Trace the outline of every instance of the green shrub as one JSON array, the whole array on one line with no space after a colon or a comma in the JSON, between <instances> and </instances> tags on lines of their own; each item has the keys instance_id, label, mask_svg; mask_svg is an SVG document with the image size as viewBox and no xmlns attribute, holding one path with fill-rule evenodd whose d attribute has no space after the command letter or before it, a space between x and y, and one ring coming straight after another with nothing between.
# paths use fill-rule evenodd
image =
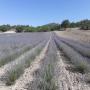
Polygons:
<instances>
[{"instance_id":1,"label":"green shrub","mask_svg":"<svg viewBox=\"0 0 90 90\"><path fill-rule=\"evenodd\" d=\"M73 65L76 67L72 68L77 72L84 74L88 72L89 72L89 68L87 64L83 62L76 64Z\"/></svg>"},{"instance_id":2,"label":"green shrub","mask_svg":"<svg viewBox=\"0 0 90 90\"><path fill-rule=\"evenodd\" d=\"M18 68L10 72L7 73L9 73L6 81L6 85L9 86L14 84L16 79L18 79L20 76L24 71L23 70L23 66L22 68L18 66L16 67Z\"/></svg>"}]
</instances>

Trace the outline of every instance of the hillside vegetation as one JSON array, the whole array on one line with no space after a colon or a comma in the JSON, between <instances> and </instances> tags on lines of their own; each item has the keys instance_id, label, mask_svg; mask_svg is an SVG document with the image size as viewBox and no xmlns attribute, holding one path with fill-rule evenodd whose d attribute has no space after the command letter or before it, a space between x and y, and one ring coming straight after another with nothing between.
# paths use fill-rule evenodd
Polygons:
<instances>
[{"instance_id":1,"label":"hillside vegetation","mask_svg":"<svg viewBox=\"0 0 90 90\"><path fill-rule=\"evenodd\" d=\"M43 32L49 31L60 30L58 31L62 30L66 30L66 28L76 28L77 27L81 29L82 30L90 30L90 20L86 19L87 20L83 20L78 22L71 22L68 20L61 21L63 22L61 24L57 23L51 23L44 25L35 27L27 25L16 25L12 26L8 24L6 25L0 25L0 31L3 32L7 31L11 29L15 29L17 33L18 32L40 32L45 31Z\"/></svg>"}]
</instances>

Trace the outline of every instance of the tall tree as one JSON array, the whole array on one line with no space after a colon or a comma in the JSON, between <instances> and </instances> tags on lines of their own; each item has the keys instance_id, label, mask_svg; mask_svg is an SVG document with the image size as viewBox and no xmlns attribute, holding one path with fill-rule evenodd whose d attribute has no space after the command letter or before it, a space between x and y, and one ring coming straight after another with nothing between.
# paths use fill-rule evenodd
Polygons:
<instances>
[{"instance_id":1,"label":"tall tree","mask_svg":"<svg viewBox=\"0 0 90 90\"><path fill-rule=\"evenodd\" d=\"M70 24L69 20L64 20L61 24L61 28L67 28L71 25Z\"/></svg>"}]
</instances>

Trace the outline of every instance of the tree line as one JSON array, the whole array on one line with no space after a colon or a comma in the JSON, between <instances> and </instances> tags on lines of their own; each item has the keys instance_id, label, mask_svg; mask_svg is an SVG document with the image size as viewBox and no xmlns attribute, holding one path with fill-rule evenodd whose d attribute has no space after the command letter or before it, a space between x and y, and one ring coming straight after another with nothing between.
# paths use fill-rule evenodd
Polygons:
<instances>
[{"instance_id":1,"label":"tree line","mask_svg":"<svg viewBox=\"0 0 90 90\"><path fill-rule=\"evenodd\" d=\"M78 27L82 30L90 30L90 20L86 19L84 20L82 20L78 22L71 22L68 20L64 20L61 24L61 28L74 28Z\"/></svg>"},{"instance_id":2,"label":"tree line","mask_svg":"<svg viewBox=\"0 0 90 90\"><path fill-rule=\"evenodd\" d=\"M18 32L40 32L44 31L44 32L48 31L61 30L65 30L67 28L74 28L79 27L81 29L86 30L90 30L90 20L86 19L87 20L83 20L78 22L71 22L68 20L61 21L63 22L61 24L55 23L51 23L44 25L35 27L27 25L16 25L12 26L8 24L6 25L0 25L0 31L3 32L7 31L11 29L15 29L17 33Z\"/></svg>"}]
</instances>

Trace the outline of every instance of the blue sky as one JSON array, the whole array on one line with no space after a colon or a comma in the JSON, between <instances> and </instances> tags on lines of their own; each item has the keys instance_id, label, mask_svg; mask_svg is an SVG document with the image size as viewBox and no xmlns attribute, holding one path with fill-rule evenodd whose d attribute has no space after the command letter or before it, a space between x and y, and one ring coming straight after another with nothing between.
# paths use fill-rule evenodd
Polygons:
<instances>
[{"instance_id":1,"label":"blue sky","mask_svg":"<svg viewBox=\"0 0 90 90\"><path fill-rule=\"evenodd\" d=\"M71 21L77 21L83 19L90 19L90 0L0 0L0 24L12 24L10 25L19 24L23 24L27 25L27 24L35 26L41 25L53 22L61 23L61 21L65 19L69 19Z\"/></svg>"}]
</instances>

